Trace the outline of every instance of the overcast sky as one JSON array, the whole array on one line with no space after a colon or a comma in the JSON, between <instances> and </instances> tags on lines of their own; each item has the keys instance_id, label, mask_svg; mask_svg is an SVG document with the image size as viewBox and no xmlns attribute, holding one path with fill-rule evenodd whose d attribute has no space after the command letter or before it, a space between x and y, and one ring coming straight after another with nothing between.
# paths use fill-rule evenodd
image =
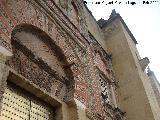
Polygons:
<instances>
[{"instance_id":1,"label":"overcast sky","mask_svg":"<svg viewBox=\"0 0 160 120\"><path fill-rule=\"evenodd\" d=\"M147 57L151 60L149 65L152 71L154 71L154 72L156 76L160 83L160 0L158 0L155 2L148 1L151 4L143 4L143 0L134 0L130 1L129 0L130 4L126 4L127 0L117 0L113 0L114 3L115 4L109 4L107 3L113 1L111 0L85 0L87 1L87 5L96 19L97 21L101 18L105 19L107 20L113 8L114 9L121 15L121 16L133 34L136 39L138 43L137 47L141 56L141 58ZM96 4L96 2L101 2L101 4ZM131 2L135 2L137 4L132 3L132 5ZM147 0L145 2L147 3Z\"/></svg>"}]
</instances>

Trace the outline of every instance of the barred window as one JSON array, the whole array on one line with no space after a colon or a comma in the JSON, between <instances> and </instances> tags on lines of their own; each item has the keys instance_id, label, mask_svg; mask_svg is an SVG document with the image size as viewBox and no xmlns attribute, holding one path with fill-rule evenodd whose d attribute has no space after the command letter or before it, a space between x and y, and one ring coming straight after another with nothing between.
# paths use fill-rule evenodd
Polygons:
<instances>
[{"instance_id":1,"label":"barred window","mask_svg":"<svg viewBox=\"0 0 160 120\"><path fill-rule=\"evenodd\" d=\"M111 96L110 85L108 81L101 75L100 74L99 82L100 80L101 90L101 95L104 103L112 104L110 103L112 103L111 100Z\"/></svg>"}]
</instances>

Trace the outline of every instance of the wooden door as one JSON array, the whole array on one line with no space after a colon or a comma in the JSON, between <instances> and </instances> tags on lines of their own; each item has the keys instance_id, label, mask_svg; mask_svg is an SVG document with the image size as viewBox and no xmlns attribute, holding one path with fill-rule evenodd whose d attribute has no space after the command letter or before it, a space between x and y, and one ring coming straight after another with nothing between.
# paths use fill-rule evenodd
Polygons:
<instances>
[{"instance_id":1,"label":"wooden door","mask_svg":"<svg viewBox=\"0 0 160 120\"><path fill-rule=\"evenodd\" d=\"M25 91L26 90L21 89L13 84L9 83L8 83L7 87L6 87L2 103L2 107L1 111L0 120L54 120L54 110L51 106Z\"/></svg>"}]
</instances>

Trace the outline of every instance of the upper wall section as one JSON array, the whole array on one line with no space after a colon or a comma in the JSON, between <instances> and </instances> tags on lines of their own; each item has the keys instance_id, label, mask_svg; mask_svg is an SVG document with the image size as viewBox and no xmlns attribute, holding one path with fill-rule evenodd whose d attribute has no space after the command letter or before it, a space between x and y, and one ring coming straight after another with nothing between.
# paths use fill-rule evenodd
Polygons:
<instances>
[{"instance_id":1,"label":"upper wall section","mask_svg":"<svg viewBox=\"0 0 160 120\"><path fill-rule=\"evenodd\" d=\"M88 8L86 7L88 6L84 6L84 12L86 20L88 30L100 44L103 46L103 35L100 28L95 19L92 15Z\"/></svg>"}]
</instances>

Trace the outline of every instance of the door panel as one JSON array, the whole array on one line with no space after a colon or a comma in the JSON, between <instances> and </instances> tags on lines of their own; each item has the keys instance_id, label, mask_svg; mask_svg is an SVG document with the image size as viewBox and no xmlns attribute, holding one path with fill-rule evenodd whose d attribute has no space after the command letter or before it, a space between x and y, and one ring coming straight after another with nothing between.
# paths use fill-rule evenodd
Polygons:
<instances>
[{"instance_id":1,"label":"door panel","mask_svg":"<svg viewBox=\"0 0 160 120\"><path fill-rule=\"evenodd\" d=\"M4 97L2 103L1 119L2 120L28 120L29 108L30 108L29 103L30 103L29 98L26 97L21 94L17 90L13 89L9 86L7 86L7 88L5 90Z\"/></svg>"},{"instance_id":2,"label":"door panel","mask_svg":"<svg viewBox=\"0 0 160 120\"><path fill-rule=\"evenodd\" d=\"M49 107L47 106L49 105L44 104L40 101L34 98L34 99L31 100L31 109L30 116L31 120L53 120L53 116L52 118L53 114L53 110Z\"/></svg>"},{"instance_id":3,"label":"door panel","mask_svg":"<svg viewBox=\"0 0 160 120\"><path fill-rule=\"evenodd\" d=\"M2 102L2 107L1 111L0 120L54 120L54 114L52 107L50 106L46 103L40 100L34 96L23 90L18 87L15 87L15 85L11 84L8 83L8 84L5 90L4 96Z\"/></svg>"}]
</instances>

